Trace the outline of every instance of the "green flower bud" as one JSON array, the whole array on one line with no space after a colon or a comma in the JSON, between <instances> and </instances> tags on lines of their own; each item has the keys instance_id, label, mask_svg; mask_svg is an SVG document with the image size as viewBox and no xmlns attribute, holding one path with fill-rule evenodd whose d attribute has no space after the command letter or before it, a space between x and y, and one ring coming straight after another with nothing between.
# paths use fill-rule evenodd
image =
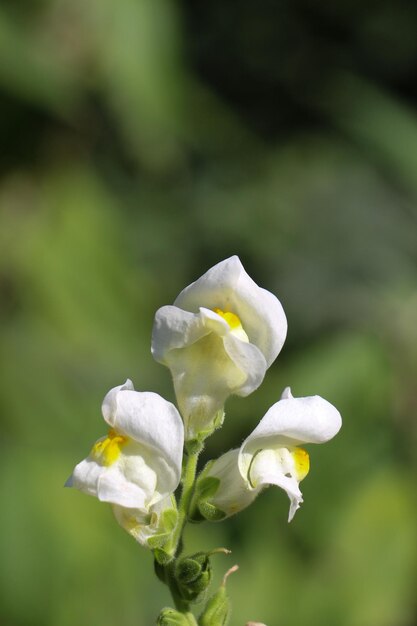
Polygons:
<instances>
[{"instance_id":1,"label":"green flower bud","mask_svg":"<svg viewBox=\"0 0 417 626\"><path fill-rule=\"evenodd\" d=\"M226 574L221 585L215 594L209 599L203 612L200 617L198 622L200 626L226 626L228 623L231 611L230 601L229 600L226 591L226 580L229 575L238 569L238 566L234 565Z\"/></svg>"},{"instance_id":2,"label":"green flower bud","mask_svg":"<svg viewBox=\"0 0 417 626\"><path fill-rule=\"evenodd\" d=\"M183 599L189 602L199 602L201 598L211 582L211 566L209 558L210 554L205 552L200 552L190 556L179 559L176 563L174 571L174 577L176 581L178 589Z\"/></svg>"},{"instance_id":3,"label":"green flower bud","mask_svg":"<svg viewBox=\"0 0 417 626\"><path fill-rule=\"evenodd\" d=\"M218 548L208 552L199 552L176 561L173 570L173 576L179 593L182 599L189 603L202 601L204 595L211 581L212 573L210 558L213 554L219 553L226 554L230 554L230 550L223 548Z\"/></svg>"},{"instance_id":4,"label":"green flower bud","mask_svg":"<svg viewBox=\"0 0 417 626\"><path fill-rule=\"evenodd\" d=\"M191 613L183 614L174 609L170 608L163 609L158 617L157 626L197 626L197 623L194 617Z\"/></svg>"}]
</instances>

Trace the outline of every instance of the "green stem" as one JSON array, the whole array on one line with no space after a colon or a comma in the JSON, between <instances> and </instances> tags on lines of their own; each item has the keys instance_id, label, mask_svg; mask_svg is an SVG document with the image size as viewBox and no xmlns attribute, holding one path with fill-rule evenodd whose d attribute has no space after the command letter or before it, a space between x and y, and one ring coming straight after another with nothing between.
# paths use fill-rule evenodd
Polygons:
<instances>
[{"instance_id":1,"label":"green stem","mask_svg":"<svg viewBox=\"0 0 417 626\"><path fill-rule=\"evenodd\" d=\"M194 488L198 459L200 451L196 451L189 454L186 461L183 474L182 485L182 492L178 507L178 512L179 514L177 526L170 542L170 547L173 554L177 553L178 546L180 542L184 527L186 523Z\"/></svg>"},{"instance_id":2,"label":"green stem","mask_svg":"<svg viewBox=\"0 0 417 626\"><path fill-rule=\"evenodd\" d=\"M176 557L180 547L183 531L186 523L194 488L195 483L198 459L202 446L201 448L190 451L186 457L182 479L182 491L180 500L178 506L178 520L177 525L169 542L165 547L166 552ZM196 623L193 615L189 611L189 603L182 599L179 595L173 574L173 570L174 562L172 561L167 567L167 582L177 610L184 614L190 620L190 624Z\"/></svg>"}]
</instances>

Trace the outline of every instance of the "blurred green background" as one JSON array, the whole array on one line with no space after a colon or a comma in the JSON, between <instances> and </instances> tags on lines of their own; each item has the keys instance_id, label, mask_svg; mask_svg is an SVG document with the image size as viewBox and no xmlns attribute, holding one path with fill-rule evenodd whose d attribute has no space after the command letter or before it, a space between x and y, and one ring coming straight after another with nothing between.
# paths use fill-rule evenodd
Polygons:
<instances>
[{"instance_id":1,"label":"blurred green background","mask_svg":"<svg viewBox=\"0 0 417 626\"><path fill-rule=\"evenodd\" d=\"M229 401L225 427L208 441L206 459L238 445L288 384L296 395L320 394L339 408L345 420L342 432L331 444L310 448L312 471L303 484L305 503L289 526L286 494L271 487L245 512L221 524L190 526L186 536L188 550L227 545L233 556L216 558L217 579L235 562L241 566L228 585L234 604L233 625L242 626L251 618L273 626L415 626L417 622L417 508L416 504L417 238L417 5L406 1L253 1L85 0L2 0L0 7L0 180L1 434L0 615L4 626L149 626L170 597L152 573L152 557L117 526L108 507L77 492L62 489L66 478L104 430L100 402L109 388L131 377L139 390L154 390L173 400L169 372L150 358L150 336L154 312L216 262L236 252L255 281L278 295L289 318L289 338L261 388L249 398Z\"/></svg>"}]
</instances>

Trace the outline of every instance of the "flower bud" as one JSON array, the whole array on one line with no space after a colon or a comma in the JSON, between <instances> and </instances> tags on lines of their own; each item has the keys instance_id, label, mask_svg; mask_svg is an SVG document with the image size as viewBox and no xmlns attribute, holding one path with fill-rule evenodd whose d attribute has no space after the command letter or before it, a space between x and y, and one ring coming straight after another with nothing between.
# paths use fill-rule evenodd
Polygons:
<instances>
[{"instance_id":1,"label":"flower bud","mask_svg":"<svg viewBox=\"0 0 417 626\"><path fill-rule=\"evenodd\" d=\"M163 609L158 617L157 626L197 626L197 623L194 617L189 613L185 614L181 613L174 609L170 608Z\"/></svg>"},{"instance_id":2,"label":"flower bud","mask_svg":"<svg viewBox=\"0 0 417 626\"><path fill-rule=\"evenodd\" d=\"M178 560L175 566L174 575L179 591L183 599L189 602L196 602L201 601L203 595L210 583L212 574L211 570L211 566L209 558L209 553L204 552L200 552L191 556L182 558Z\"/></svg>"},{"instance_id":3,"label":"flower bud","mask_svg":"<svg viewBox=\"0 0 417 626\"><path fill-rule=\"evenodd\" d=\"M200 626L226 626L230 616L230 602L226 592L226 583L227 577L238 569L238 565L234 565L224 576L222 584L214 595L209 599L203 612L200 617L198 622Z\"/></svg>"}]
</instances>

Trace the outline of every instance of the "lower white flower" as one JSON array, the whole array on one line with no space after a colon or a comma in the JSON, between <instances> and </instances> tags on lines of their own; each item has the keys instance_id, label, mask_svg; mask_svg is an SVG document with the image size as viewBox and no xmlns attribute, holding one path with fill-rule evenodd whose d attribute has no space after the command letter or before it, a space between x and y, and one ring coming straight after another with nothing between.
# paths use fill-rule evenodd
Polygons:
<instances>
[{"instance_id":1,"label":"lower white flower","mask_svg":"<svg viewBox=\"0 0 417 626\"><path fill-rule=\"evenodd\" d=\"M249 505L265 486L275 485L283 489L290 499L289 522L293 517L303 500L299 484L308 473L310 465L308 453L299 445L307 443L324 443L336 435L341 426L341 416L335 407L319 396L296 398L292 396L290 389L286 387L280 401L271 407L254 430L243 443L240 449L231 450L207 466L201 476L201 480L214 479L218 481L217 489L207 502L229 517Z\"/></svg>"},{"instance_id":2,"label":"lower white flower","mask_svg":"<svg viewBox=\"0 0 417 626\"><path fill-rule=\"evenodd\" d=\"M125 384L114 388L104 398L102 409L103 416L110 428L109 433L95 443L88 457L76 466L66 485L74 487L105 502L139 511L146 516L151 512L151 508L173 492L180 482L183 445L183 424L176 407L155 393L134 391L132 382L128 380Z\"/></svg>"}]
</instances>

